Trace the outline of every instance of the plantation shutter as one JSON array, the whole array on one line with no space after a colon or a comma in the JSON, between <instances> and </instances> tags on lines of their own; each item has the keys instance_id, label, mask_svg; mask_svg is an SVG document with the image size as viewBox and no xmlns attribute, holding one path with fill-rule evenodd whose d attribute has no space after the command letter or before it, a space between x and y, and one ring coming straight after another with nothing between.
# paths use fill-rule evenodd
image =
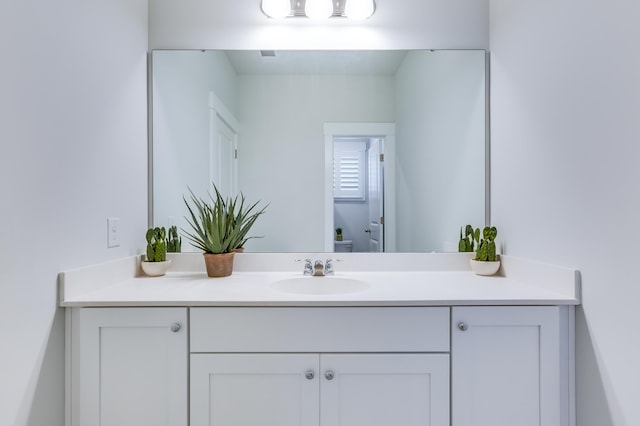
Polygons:
<instances>
[{"instance_id":1,"label":"plantation shutter","mask_svg":"<svg viewBox=\"0 0 640 426\"><path fill-rule=\"evenodd\" d=\"M334 199L365 200L365 160L366 142L353 142L336 142L334 145Z\"/></svg>"}]
</instances>

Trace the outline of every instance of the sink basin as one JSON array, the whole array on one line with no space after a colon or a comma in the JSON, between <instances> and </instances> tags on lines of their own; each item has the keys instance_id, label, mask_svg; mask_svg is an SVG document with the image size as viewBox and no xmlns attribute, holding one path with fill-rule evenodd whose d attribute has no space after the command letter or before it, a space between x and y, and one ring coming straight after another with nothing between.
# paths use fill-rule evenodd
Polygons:
<instances>
[{"instance_id":1,"label":"sink basin","mask_svg":"<svg viewBox=\"0 0 640 426\"><path fill-rule=\"evenodd\" d=\"M298 294L323 295L351 293L366 290L370 286L366 282L355 279L338 277L317 277L305 276L280 280L274 282L270 285L273 289L284 292Z\"/></svg>"}]
</instances>

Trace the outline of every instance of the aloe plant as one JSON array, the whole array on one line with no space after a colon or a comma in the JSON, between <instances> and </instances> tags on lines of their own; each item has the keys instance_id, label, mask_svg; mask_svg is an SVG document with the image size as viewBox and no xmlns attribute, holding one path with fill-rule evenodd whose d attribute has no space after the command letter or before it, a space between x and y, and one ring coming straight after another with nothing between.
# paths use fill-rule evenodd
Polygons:
<instances>
[{"instance_id":1,"label":"aloe plant","mask_svg":"<svg viewBox=\"0 0 640 426\"><path fill-rule=\"evenodd\" d=\"M181 252L181 243L182 241L178 234L177 226L172 226L168 229L166 242L167 252L176 253Z\"/></svg>"},{"instance_id":2,"label":"aloe plant","mask_svg":"<svg viewBox=\"0 0 640 426\"><path fill-rule=\"evenodd\" d=\"M260 201L254 203L247 207L245 207L245 197L241 192L240 197L240 202L238 206L238 196L229 202L229 213L234 219L233 226L239 229L237 242L234 246L233 249L243 248L245 244L249 239L262 238L258 236L246 236L260 215L264 213L266 209L266 205L260 209L259 209L258 205ZM235 211L237 205L238 207L237 212Z\"/></svg>"},{"instance_id":3,"label":"aloe plant","mask_svg":"<svg viewBox=\"0 0 640 426\"><path fill-rule=\"evenodd\" d=\"M146 260L150 262L161 262L166 260L166 251L165 234L166 232L164 227L156 227L154 228L149 228L146 234L147 245L146 252Z\"/></svg>"},{"instance_id":4,"label":"aloe plant","mask_svg":"<svg viewBox=\"0 0 640 426\"><path fill-rule=\"evenodd\" d=\"M214 195L210 194L208 200L197 197L190 189L192 206L187 199L183 197L190 216L185 217L193 232L183 230L185 237L197 248L207 253L228 253L242 247L248 239L258 237L247 237L248 232L259 216L265 212L266 206L258 210L259 201L245 208L245 197L241 193L240 200L238 197L225 199L214 184Z\"/></svg>"}]
</instances>

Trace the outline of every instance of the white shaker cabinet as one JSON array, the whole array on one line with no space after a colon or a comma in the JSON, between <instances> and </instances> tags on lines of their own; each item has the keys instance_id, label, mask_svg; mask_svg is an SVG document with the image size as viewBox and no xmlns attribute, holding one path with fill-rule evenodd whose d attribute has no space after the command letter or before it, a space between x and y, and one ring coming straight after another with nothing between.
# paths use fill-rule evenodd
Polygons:
<instances>
[{"instance_id":1,"label":"white shaker cabinet","mask_svg":"<svg viewBox=\"0 0 640 426\"><path fill-rule=\"evenodd\" d=\"M391 425L406 426L448 426L450 417L449 408L449 354L422 354L334 354L320 355L320 376L321 426L387 426Z\"/></svg>"},{"instance_id":2,"label":"white shaker cabinet","mask_svg":"<svg viewBox=\"0 0 640 426\"><path fill-rule=\"evenodd\" d=\"M570 331L572 308L565 306L523 306L519 307L453 307L452 312L452 367L452 426L568 426L574 422L570 409L572 352Z\"/></svg>"},{"instance_id":3,"label":"white shaker cabinet","mask_svg":"<svg viewBox=\"0 0 640 426\"><path fill-rule=\"evenodd\" d=\"M191 358L191 426L361 426L387 426L391 425L414 426L449 426L449 354L194 354Z\"/></svg>"},{"instance_id":4,"label":"white shaker cabinet","mask_svg":"<svg viewBox=\"0 0 640 426\"><path fill-rule=\"evenodd\" d=\"M450 426L449 395L449 340L450 309L446 307L338 307L264 308L191 308L191 336L190 409L192 426Z\"/></svg>"},{"instance_id":5,"label":"white shaker cabinet","mask_svg":"<svg viewBox=\"0 0 640 426\"><path fill-rule=\"evenodd\" d=\"M319 393L317 371L317 355L307 354L193 354L191 358L191 396L190 400L191 426L209 425L222 426L240 425L281 426L317 426L319 417L318 408Z\"/></svg>"},{"instance_id":6,"label":"white shaker cabinet","mask_svg":"<svg viewBox=\"0 0 640 426\"><path fill-rule=\"evenodd\" d=\"M67 390L70 402L67 407L67 426L188 426L187 402L188 394L188 351L187 308L74 308L67 311L70 333L67 344L68 382Z\"/></svg>"}]
</instances>

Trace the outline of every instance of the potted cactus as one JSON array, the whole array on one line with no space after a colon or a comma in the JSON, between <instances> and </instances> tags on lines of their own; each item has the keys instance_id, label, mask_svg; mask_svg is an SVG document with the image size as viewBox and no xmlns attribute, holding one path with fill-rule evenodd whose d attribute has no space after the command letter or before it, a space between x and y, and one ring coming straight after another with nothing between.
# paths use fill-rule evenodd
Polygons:
<instances>
[{"instance_id":1,"label":"potted cactus","mask_svg":"<svg viewBox=\"0 0 640 426\"><path fill-rule=\"evenodd\" d=\"M168 229L166 243L167 252L172 253L177 253L181 252L181 237L178 236L177 226L172 226Z\"/></svg>"},{"instance_id":2,"label":"potted cactus","mask_svg":"<svg viewBox=\"0 0 640 426\"><path fill-rule=\"evenodd\" d=\"M463 237L463 230L461 226L460 233L460 238L458 248L458 252L473 252L474 250L475 239L474 238L474 230L472 226L468 224L465 228L464 235Z\"/></svg>"},{"instance_id":3,"label":"potted cactus","mask_svg":"<svg viewBox=\"0 0 640 426\"><path fill-rule=\"evenodd\" d=\"M478 227L473 233L473 238L476 244L476 253L474 258L470 260L471 269L478 275L492 275L496 273L500 266L499 256L496 252L496 248L495 239L497 235L497 228L487 226L482 231L482 236L480 233L480 229Z\"/></svg>"},{"instance_id":4,"label":"potted cactus","mask_svg":"<svg viewBox=\"0 0 640 426\"><path fill-rule=\"evenodd\" d=\"M193 246L203 251L208 277L223 277L231 275L233 268L233 257L236 251L242 248L247 240L255 237L246 236L250 229L260 215L264 213L266 206L258 210L258 202L246 207L244 196L225 199L214 184L214 195L209 194L209 199L198 198L190 189L192 206L187 199L183 198L189 213L186 219L191 228L191 232L183 230L184 234Z\"/></svg>"},{"instance_id":5,"label":"potted cactus","mask_svg":"<svg viewBox=\"0 0 640 426\"><path fill-rule=\"evenodd\" d=\"M164 227L156 227L154 228L149 228L146 233L147 246L145 259L141 262L141 266L146 275L153 276L161 276L166 273L170 265L171 261L166 259L166 255L167 251L165 238L166 232Z\"/></svg>"}]
</instances>

